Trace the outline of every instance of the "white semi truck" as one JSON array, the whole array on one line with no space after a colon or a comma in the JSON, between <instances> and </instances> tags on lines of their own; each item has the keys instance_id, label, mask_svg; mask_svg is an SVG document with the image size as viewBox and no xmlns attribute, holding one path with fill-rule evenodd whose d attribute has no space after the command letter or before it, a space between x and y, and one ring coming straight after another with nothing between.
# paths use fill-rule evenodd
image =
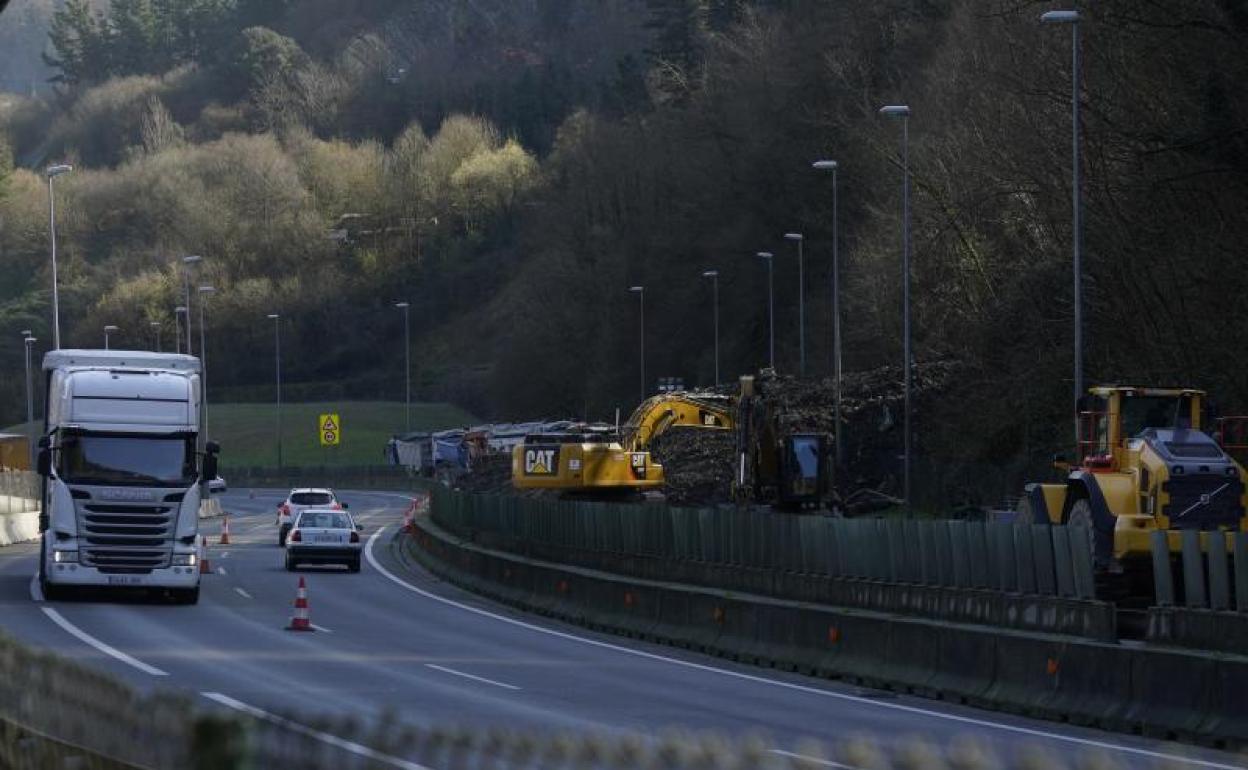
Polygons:
<instances>
[{"instance_id":1,"label":"white semi truck","mask_svg":"<svg viewBox=\"0 0 1248 770\"><path fill-rule=\"evenodd\" d=\"M201 386L199 359L188 355L116 350L54 350L45 355L43 366L47 391L44 433L39 442L38 469L43 479L42 538L40 581L45 598L55 599L70 586L114 586L165 590L180 603L196 604L200 592L198 522L200 501L210 493L208 482L217 477L217 445L208 441L202 454L196 449L200 430Z\"/></svg>"}]
</instances>

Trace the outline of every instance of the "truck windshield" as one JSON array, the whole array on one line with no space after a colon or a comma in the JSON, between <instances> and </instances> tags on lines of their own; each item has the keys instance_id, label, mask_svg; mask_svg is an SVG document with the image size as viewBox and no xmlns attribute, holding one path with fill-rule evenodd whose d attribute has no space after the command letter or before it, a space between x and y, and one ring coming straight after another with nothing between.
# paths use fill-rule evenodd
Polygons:
<instances>
[{"instance_id":1,"label":"truck windshield","mask_svg":"<svg viewBox=\"0 0 1248 770\"><path fill-rule=\"evenodd\" d=\"M82 434L70 434L63 437L60 444L58 474L65 481L75 483L140 484L158 486L187 486L194 481L196 474L193 438L188 436L161 437L110 436Z\"/></svg>"}]
</instances>

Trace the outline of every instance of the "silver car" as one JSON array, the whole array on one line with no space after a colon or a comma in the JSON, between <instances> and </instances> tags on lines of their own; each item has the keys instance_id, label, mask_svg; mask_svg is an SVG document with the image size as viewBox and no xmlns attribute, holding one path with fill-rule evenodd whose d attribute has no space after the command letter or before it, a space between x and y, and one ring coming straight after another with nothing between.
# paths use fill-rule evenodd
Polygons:
<instances>
[{"instance_id":1,"label":"silver car","mask_svg":"<svg viewBox=\"0 0 1248 770\"><path fill-rule=\"evenodd\" d=\"M300 511L285 542L285 565L287 570L293 571L303 564L344 564L350 572L359 572L361 563L361 533L363 526L355 523L349 512L335 508L311 508Z\"/></svg>"}]
</instances>

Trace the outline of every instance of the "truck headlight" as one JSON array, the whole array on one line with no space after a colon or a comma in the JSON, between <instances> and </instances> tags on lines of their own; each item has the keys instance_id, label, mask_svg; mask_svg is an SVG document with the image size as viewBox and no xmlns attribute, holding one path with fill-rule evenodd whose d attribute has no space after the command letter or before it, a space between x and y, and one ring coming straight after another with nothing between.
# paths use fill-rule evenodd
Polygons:
<instances>
[{"instance_id":1,"label":"truck headlight","mask_svg":"<svg viewBox=\"0 0 1248 770\"><path fill-rule=\"evenodd\" d=\"M53 555L53 561L56 563L78 563L79 559L79 555L77 550L54 550Z\"/></svg>"},{"instance_id":2,"label":"truck headlight","mask_svg":"<svg viewBox=\"0 0 1248 770\"><path fill-rule=\"evenodd\" d=\"M196 554L193 553L189 554L174 554L172 558L172 566L188 566L192 567L196 566L198 558Z\"/></svg>"}]
</instances>

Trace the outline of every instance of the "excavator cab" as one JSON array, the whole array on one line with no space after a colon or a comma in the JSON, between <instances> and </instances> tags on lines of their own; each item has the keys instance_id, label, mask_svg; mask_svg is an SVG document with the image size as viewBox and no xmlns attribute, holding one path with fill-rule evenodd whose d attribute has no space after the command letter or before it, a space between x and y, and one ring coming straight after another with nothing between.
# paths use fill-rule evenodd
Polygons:
<instances>
[{"instance_id":1,"label":"excavator cab","mask_svg":"<svg viewBox=\"0 0 1248 770\"><path fill-rule=\"evenodd\" d=\"M733 497L739 504L762 503L786 510L820 508L828 496L831 476L830 443L828 436L816 433L794 432L782 425L761 390L765 385L751 376L741 378L735 421L737 445L737 458L733 484Z\"/></svg>"}]
</instances>

